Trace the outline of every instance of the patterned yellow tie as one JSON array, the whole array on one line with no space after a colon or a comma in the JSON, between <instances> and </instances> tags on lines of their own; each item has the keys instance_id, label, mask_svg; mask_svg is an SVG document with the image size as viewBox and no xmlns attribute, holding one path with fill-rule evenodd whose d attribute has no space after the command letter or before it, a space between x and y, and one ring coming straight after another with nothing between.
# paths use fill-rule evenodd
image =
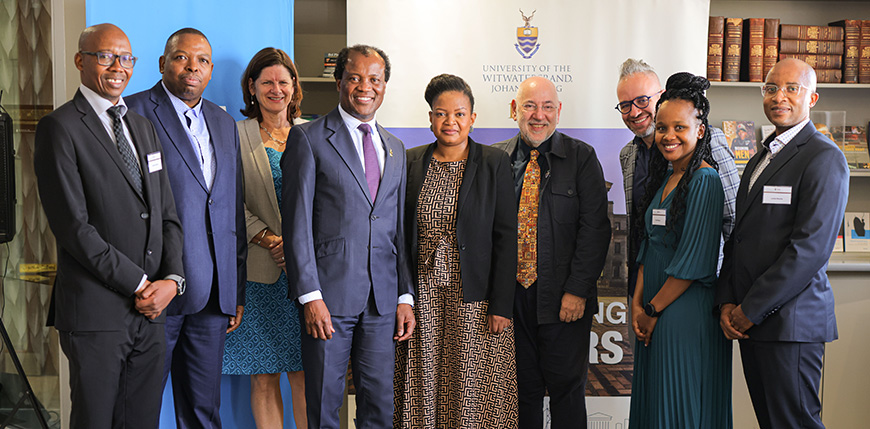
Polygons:
<instances>
[{"instance_id":1,"label":"patterned yellow tie","mask_svg":"<svg viewBox=\"0 0 870 429\"><path fill-rule=\"evenodd\" d=\"M526 289L537 280L537 225L539 197L540 168L537 160L539 152L533 149L530 153L530 159L525 170L518 212L518 258L517 281Z\"/></svg>"}]
</instances>

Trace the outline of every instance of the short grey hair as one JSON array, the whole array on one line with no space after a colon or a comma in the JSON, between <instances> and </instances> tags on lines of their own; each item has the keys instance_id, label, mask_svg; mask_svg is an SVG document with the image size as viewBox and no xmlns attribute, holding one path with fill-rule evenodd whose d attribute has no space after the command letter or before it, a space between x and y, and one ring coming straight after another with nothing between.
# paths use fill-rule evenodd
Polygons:
<instances>
[{"instance_id":1,"label":"short grey hair","mask_svg":"<svg viewBox=\"0 0 870 429\"><path fill-rule=\"evenodd\" d=\"M648 64L641 59L627 58L621 65L619 69L619 82L632 75L639 73L644 73L653 76L658 80L658 77L653 67Z\"/></svg>"}]
</instances>

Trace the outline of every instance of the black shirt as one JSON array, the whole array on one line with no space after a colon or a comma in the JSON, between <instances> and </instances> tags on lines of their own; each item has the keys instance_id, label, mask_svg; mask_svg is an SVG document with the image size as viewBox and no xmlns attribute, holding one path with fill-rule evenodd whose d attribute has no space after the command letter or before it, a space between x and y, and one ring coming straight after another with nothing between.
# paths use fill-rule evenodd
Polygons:
<instances>
[{"instance_id":1,"label":"black shirt","mask_svg":"<svg viewBox=\"0 0 870 429\"><path fill-rule=\"evenodd\" d=\"M534 149L538 150L539 154L537 160L541 174L541 183L543 183L543 179L549 175L549 166L545 154L549 152L551 145L552 135L535 149L527 144L522 137L519 140L520 142L511 157L512 165L512 171L514 176L516 197L518 203L521 196L523 184L524 175L526 167L530 159L530 152Z\"/></svg>"}]
</instances>

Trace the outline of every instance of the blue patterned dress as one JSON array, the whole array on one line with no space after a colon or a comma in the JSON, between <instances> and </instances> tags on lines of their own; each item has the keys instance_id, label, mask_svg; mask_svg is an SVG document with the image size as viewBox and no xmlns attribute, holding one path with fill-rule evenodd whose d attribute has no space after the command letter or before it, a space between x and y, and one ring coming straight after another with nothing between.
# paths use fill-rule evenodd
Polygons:
<instances>
[{"instance_id":1,"label":"blue patterned dress","mask_svg":"<svg viewBox=\"0 0 870 429\"><path fill-rule=\"evenodd\" d=\"M300 322L297 308L288 297L288 280L283 270L275 284L266 284L248 281L246 288L246 303L240 327L227 335L223 363L223 374L241 375L290 372L302 370L300 341ZM281 153L271 148L265 148L268 156L279 206L281 202L282 174L280 166Z\"/></svg>"}]
</instances>

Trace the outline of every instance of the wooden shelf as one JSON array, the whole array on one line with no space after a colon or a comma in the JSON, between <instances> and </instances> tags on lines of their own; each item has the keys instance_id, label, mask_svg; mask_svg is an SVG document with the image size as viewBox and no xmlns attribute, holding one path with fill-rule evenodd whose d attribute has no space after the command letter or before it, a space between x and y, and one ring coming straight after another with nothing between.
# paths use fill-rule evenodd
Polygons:
<instances>
[{"instance_id":1,"label":"wooden shelf","mask_svg":"<svg viewBox=\"0 0 870 429\"><path fill-rule=\"evenodd\" d=\"M335 83L335 79L330 77L301 77L300 76L299 81L303 83Z\"/></svg>"},{"instance_id":2,"label":"wooden shelf","mask_svg":"<svg viewBox=\"0 0 870 429\"><path fill-rule=\"evenodd\" d=\"M764 84L761 82L733 82L711 81L711 87L736 87L759 88ZM819 88L848 89L870 89L870 84L856 84L834 83L820 83L816 85Z\"/></svg>"}]
</instances>

